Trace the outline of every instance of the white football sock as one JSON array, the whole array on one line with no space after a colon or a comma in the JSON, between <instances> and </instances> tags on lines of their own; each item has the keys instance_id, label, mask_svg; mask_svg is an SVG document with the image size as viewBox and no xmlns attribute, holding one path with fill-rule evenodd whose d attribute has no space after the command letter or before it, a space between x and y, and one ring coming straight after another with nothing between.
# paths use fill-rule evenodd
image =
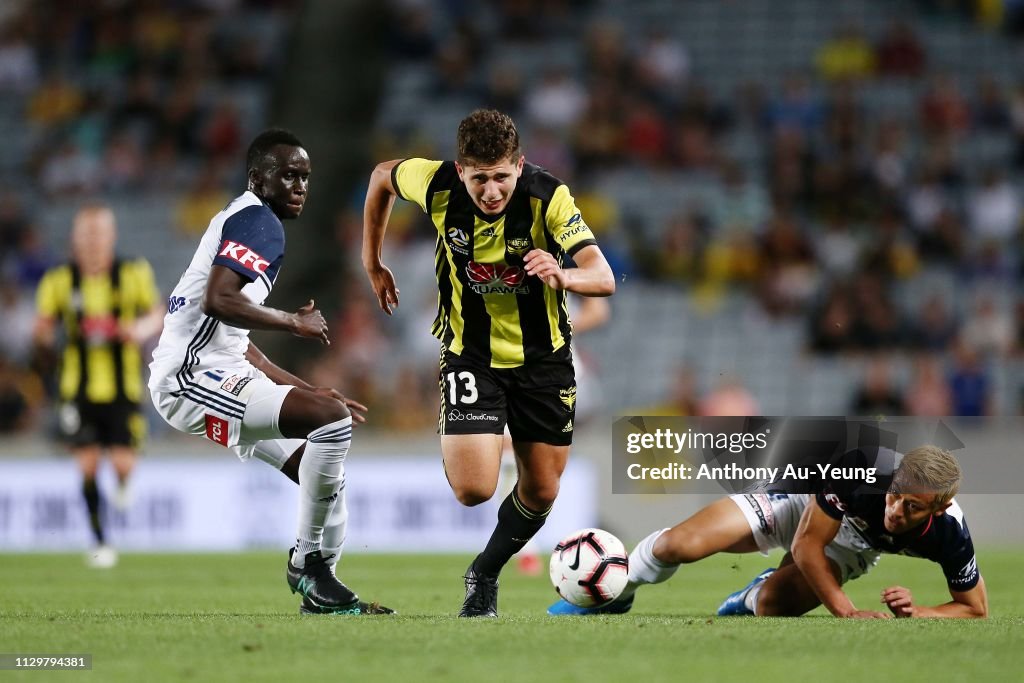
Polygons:
<instances>
[{"instance_id":1,"label":"white football sock","mask_svg":"<svg viewBox=\"0 0 1024 683\"><path fill-rule=\"evenodd\" d=\"M325 525L338 498L339 490L344 478L344 461L351 443L352 417L347 418L325 425L310 433L299 469L299 507L296 547L292 560L294 566L303 568L305 554L322 549Z\"/></svg>"},{"instance_id":2,"label":"white football sock","mask_svg":"<svg viewBox=\"0 0 1024 683\"><path fill-rule=\"evenodd\" d=\"M341 481L336 500L325 521L322 539L322 552L325 557L333 556L327 561L333 569L340 559L346 536L348 513L346 498L346 485L344 471L342 471Z\"/></svg>"},{"instance_id":3,"label":"white football sock","mask_svg":"<svg viewBox=\"0 0 1024 683\"><path fill-rule=\"evenodd\" d=\"M631 596L640 585L660 583L669 579L677 570L679 565L663 563L654 556L653 549L658 537L667 530L667 528L654 532L639 542L629 556L628 583L620 599Z\"/></svg>"},{"instance_id":4,"label":"white football sock","mask_svg":"<svg viewBox=\"0 0 1024 683\"><path fill-rule=\"evenodd\" d=\"M744 597L744 604L746 608L750 610L753 614L757 615L757 599L760 591L764 584L764 582L762 581L747 591L746 595Z\"/></svg>"}]
</instances>

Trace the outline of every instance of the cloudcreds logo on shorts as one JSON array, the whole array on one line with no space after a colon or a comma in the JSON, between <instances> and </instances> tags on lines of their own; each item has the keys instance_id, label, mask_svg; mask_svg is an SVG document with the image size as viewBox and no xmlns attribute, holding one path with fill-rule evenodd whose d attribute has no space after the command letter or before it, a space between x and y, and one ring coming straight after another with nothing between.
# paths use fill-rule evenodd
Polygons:
<instances>
[{"instance_id":1,"label":"cloudcreds logo on shorts","mask_svg":"<svg viewBox=\"0 0 1024 683\"><path fill-rule=\"evenodd\" d=\"M468 412L464 413L457 409L452 409L448 414L446 418L449 422L470 421L487 421L496 422L499 420L498 416L488 414L480 412Z\"/></svg>"}]
</instances>

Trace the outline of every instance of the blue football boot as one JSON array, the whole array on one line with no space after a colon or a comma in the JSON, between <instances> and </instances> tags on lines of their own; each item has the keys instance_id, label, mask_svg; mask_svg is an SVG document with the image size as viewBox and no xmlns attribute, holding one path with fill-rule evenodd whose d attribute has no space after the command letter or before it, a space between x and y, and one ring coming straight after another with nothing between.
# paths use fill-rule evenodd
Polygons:
<instances>
[{"instance_id":1,"label":"blue football boot","mask_svg":"<svg viewBox=\"0 0 1024 683\"><path fill-rule=\"evenodd\" d=\"M635 593L627 597L618 599L600 607L583 608L572 604L563 599L558 600L547 609L547 614L554 616L576 616L602 614L624 614L630 611L633 605Z\"/></svg>"},{"instance_id":2,"label":"blue football boot","mask_svg":"<svg viewBox=\"0 0 1024 683\"><path fill-rule=\"evenodd\" d=\"M744 602L746 597L750 590L764 582L775 570L775 568L768 568L759 574L746 586L742 589L729 595L718 608L717 613L718 616L753 616L754 612L747 608Z\"/></svg>"}]
</instances>

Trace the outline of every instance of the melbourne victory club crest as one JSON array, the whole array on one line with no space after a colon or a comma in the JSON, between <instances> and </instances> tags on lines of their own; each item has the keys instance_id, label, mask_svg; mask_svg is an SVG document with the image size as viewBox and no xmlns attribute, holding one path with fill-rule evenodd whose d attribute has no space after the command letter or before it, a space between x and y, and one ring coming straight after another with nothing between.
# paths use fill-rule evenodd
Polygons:
<instances>
[{"instance_id":1,"label":"melbourne victory club crest","mask_svg":"<svg viewBox=\"0 0 1024 683\"><path fill-rule=\"evenodd\" d=\"M567 411L572 411L575 405L577 389L575 385L566 389L561 389L559 392L559 398L564 405Z\"/></svg>"},{"instance_id":2,"label":"melbourne victory club crest","mask_svg":"<svg viewBox=\"0 0 1024 683\"><path fill-rule=\"evenodd\" d=\"M503 293L524 294L529 293L529 287L524 284L526 276L525 270L518 266L510 266L499 264L487 264L470 261L466 268L470 289L479 294Z\"/></svg>"}]
</instances>

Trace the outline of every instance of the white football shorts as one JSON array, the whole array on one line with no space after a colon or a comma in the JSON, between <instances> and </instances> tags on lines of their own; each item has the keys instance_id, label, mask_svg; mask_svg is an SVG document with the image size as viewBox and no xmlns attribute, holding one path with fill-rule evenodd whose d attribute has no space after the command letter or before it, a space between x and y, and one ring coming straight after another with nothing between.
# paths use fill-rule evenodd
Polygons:
<instances>
[{"instance_id":1,"label":"white football shorts","mask_svg":"<svg viewBox=\"0 0 1024 683\"><path fill-rule=\"evenodd\" d=\"M809 494L779 494L749 493L730 496L744 514L759 548L765 555L770 549L779 548L790 551L800 519L806 506L813 503L813 496ZM858 578L878 563L880 553L865 542L851 526L848 520L844 518L835 539L825 547L825 553L841 570L841 583Z\"/></svg>"},{"instance_id":2,"label":"white football shorts","mask_svg":"<svg viewBox=\"0 0 1024 683\"><path fill-rule=\"evenodd\" d=\"M151 390L153 405L166 422L181 432L202 436L234 451L242 461L250 459L259 441L285 439L278 426L281 407L292 385L277 385L261 371L250 365L223 369L213 368L195 372L187 389L173 392Z\"/></svg>"}]
</instances>

